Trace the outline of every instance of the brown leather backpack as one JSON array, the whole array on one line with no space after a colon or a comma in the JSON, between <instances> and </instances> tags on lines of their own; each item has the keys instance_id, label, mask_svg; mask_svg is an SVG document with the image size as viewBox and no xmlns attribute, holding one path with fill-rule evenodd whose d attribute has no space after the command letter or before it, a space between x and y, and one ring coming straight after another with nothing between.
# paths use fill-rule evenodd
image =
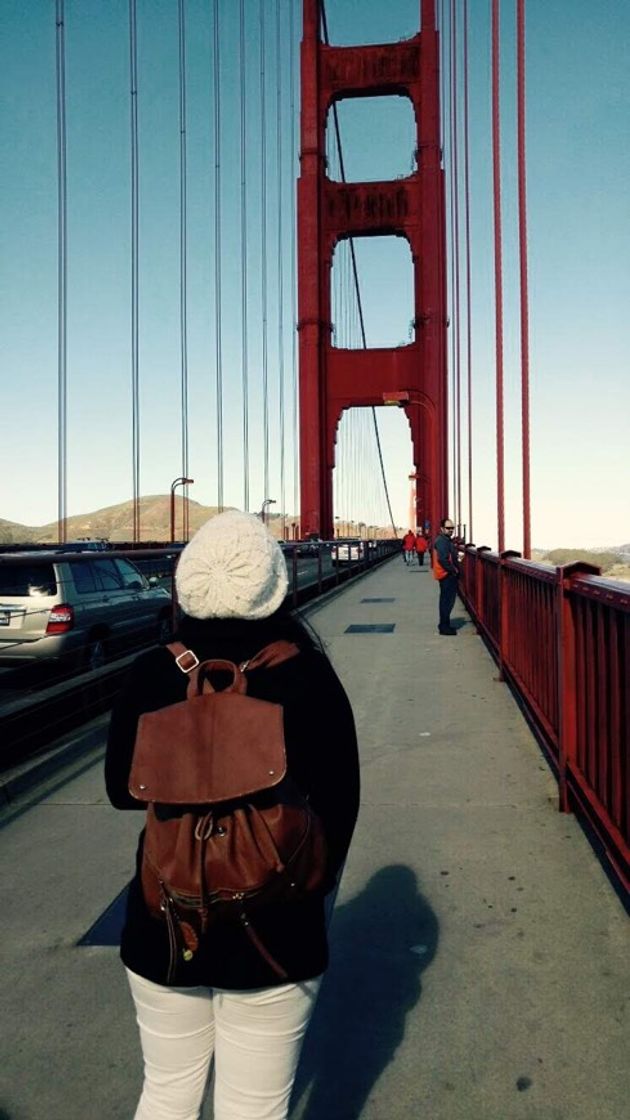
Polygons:
<instances>
[{"instance_id":1,"label":"brown leather backpack","mask_svg":"<svg viewBox=\"0 0 630 1120\"><path fill-rule=\"evenodd\" d=\"M178 964L191 961L210 922L236 919L277 976L286 977L285 969L268 953L251 922L252 913L271 902L291 900L321 887L325 877L326 853L322 824L288 776L283 729L283 710L281 705L247 696L247 673L255 669L270 669L299 653L298 647L282 640L269 646L241 665L215 659L202 662L179 642L168 646L179 669L190 677L186 700L140 716L129 782L131 796L148 804L141 871L143 894L150 913L168 923L170 950L169 983L173 981ZM233 679L224 689L215 692L210 679L218 672Z\"/></svg>"}]
</instances>

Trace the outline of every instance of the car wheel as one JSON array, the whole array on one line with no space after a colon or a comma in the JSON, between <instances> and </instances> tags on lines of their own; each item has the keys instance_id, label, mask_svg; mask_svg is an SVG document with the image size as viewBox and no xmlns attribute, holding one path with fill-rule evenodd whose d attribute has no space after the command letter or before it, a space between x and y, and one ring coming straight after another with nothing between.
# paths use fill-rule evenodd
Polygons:
<instances>
[{"instance_id":1,"label":"car wheel","mask_svg":"<svg viewBox=\"0 0 630 1120\"><path fill-rule=\"evenodd\" d=\"M157 635L157 641L159 645L166 645L171 641L172 635L171 621L165 617L158 620Z\"/></svg>"},{"instance_id":2,"label":"car wheel","mask_svg":"<svg viewBox=\"0 0 630 1120\"><path fill-rule=\"evenodd\" d=\"M105 665L106 659L106 647L104 641L100 639L96 639L89 643L86 649L84 663L86 670L93 671L101 668Z\"/></svg>"}]
</instances>

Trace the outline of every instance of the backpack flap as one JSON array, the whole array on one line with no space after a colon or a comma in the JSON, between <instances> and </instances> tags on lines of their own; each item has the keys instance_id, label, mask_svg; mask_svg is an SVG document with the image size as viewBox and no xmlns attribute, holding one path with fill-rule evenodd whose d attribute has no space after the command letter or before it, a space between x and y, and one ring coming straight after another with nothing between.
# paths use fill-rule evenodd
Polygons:
<instances>
[{"instance_id":1,"label":"backpack flap","mask_svg":"<svg viewBox=\"0 0 630 1120\"><path fill-rule=\"evenodd\" d=\"M215 692L203 694L140 716L129 782L129 793L139 801L181 805L210 804L238 799L273 787L283 780L287 770L282 706L234 692Z\"/></svg>"}]
</instances>

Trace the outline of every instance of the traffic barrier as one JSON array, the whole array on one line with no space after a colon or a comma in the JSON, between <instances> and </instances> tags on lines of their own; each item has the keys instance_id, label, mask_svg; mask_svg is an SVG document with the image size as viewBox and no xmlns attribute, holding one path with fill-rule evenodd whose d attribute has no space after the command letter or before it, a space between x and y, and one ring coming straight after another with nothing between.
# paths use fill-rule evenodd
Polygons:
<instances>
[{"instance_id":1,"label":"traffic barrier","mask_svg":"<svg viewBox=\"0 0 630 1120\"><path fill-rule=\"evenodd\" d=\"M138 634L125 656L120 657L93 671L77 673L75 664L58 667L58 675L45 687L27 692L0 703L0 771L16 764L47 747L56 739L97 715L109 709L121 685L127 667L142 648L149 648L155 641ZM333 590L343 582L363 574L399 550L399 541L376 541L374 547L361 549L360 558L340 571L338 567L325 573L323 561L334 546L334 542L319 542L317 546L315 579L300 583L297 549L291 549L292 555L286 556L289 575L288 602L295 608ZM156 576L167 585L172 597L174 617L177 612L174 575L178 553L169 548L136 550L128 557L128 550L115 549L106 554L131 559L146 577Z\"/></svg>"}]
</instances>

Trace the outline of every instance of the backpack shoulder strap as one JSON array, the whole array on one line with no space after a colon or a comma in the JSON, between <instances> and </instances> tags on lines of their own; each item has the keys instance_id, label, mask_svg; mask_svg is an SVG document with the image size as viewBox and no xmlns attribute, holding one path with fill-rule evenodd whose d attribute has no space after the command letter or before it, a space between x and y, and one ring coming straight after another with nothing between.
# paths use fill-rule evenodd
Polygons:
<instances>
[{"instance_id":1,"label":"backpack shoulder strap","mask_svg":"<svg viewBox=\"0 0 630 1120\"><path fill-rule=\"evenodd\" d=\"M179 670L187 677L188 681L187 698L191 698L198 692L198 682L200 662L195 652L179 641L175 641L167 644L165 648L171 653ZM208 683L204 681L204 691L211 691Z\"/></svg>"},{"instance_id":2,"label":"backpack shoulder strap","mask_svg":"<svg viewBox=\"0 0 630 1120\"><path fill-rule=\"evenodd\" d=\"M243 674L250 671L262 668L273 668L285 661L297 656L300 652L298 645L286 640L279 640L266 646L250 659L241 663L238 667ZM174 658L178 668L189 680L187 695L191 697L198 692L198 677L201 664L196 654L182 643L176 641L169 643L166 647ZM209 688L208 682L204 680L204 689ZM225 663L227 668L232 663Z\"/></svg>"},{"instance_id":3,"label":"backpack shoulder strap","mask_svg":"<svg viewBox=\"0 0 630 1120\"><path fill-rule=\"evenodd\" d=\"M247 672L261 668L273 668L285 661L298 655L300 650L297 644L284 640L279 640L266 646L253 657L240 665L241 672Z\"/></svg>"}]
</instances>

